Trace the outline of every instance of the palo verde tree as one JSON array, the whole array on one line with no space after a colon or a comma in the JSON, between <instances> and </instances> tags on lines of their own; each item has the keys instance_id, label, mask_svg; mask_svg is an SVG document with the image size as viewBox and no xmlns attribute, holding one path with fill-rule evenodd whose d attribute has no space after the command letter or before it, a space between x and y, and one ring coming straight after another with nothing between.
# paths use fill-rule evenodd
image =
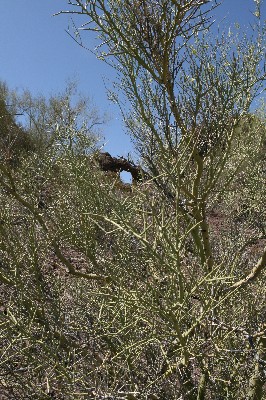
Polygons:
<instances>
[{"instance_id":1,"label":"palo verde tree","mask_svg":"<svg viewBox=\"0 0 266 400\"><path fill-rule=\"evenodd\" d=\"M140 0L132 1L76 0L69 2L71 16L79 16L85 21L79 30L75 24L73 38L81 44L85 33L94 32L100 41L96 51L98 56L117 70L118 78L115 91L110 93L111 98L120 104L127 104L127 108L122 108L127 126L150 177L152 188L144 196L139 216L132 220L129 213L120 213L113 218L101 217L129 239L120 243L120 258L129 253L129 242L135 241L142 251L134 253L136 261L128 263L127 274L116 264L121 280L119 286L120 308L124 304L124 310L134 327L132 335L113 355L113 360L123 356L131 374L136 376L139 365L143 360L141 378L137 383L127 378L128 385L137 387L142 378L148 392L154 386L154 395L170 398L262 398L265 393L265 325L263 321L265 292L261 287L265 272L266 253L262 243L265 238L265 212L262 205L265 179L259 154L265 144L265 115L260 119L251 114L251 106L265 86L265 28L261 21L261 1L255 1L254 22L250 35L243 34L240 27L216 35L211 16L212 10L219 6L218 2L201 0L167 1ZM153 375L143 361L148 350L162 367ZM225 209L231 204L238 215L237 202L246 212L243 224ZM144 266L146 279L135 284L136 263ZM216 208L225 227L217 227L210 212ZM122 283L124 275L132 282L130 287ZM260 245L253 254L251 244L259 241ZM117 305L113 309L113 325L118 314ZM234 195L237 190L245 199L245 203ZM256 295L256 312L251 308ZM116 332L127 328L125 323ZM255 222L259 215L260 223Z\"/></svg>"},{"instance_id":2,"label":"palo verde tree","mask_svg":"<svg viewBox=\"0 0 266 400\"><path fill-rule=\"evenodd\" d=\"M84 20L80 31L75 26L74 37L77 42L90 30L101 39L97 55L117 70L118 78L110 98L119 103L143 164L143 181L133 185L130 193L117 190L114 183L80 157L74 157L67 145L60 154L61 184L49 208L39 211L32 194L23 193L27 175L15 176L6 166L1 166L1 202L6 205L4 222L0 226L2 235L6 240L1 242L2 268L0 278L6 310L1 315L1 332L4 350L1 364L6 388L23 398L22 387L39 398L90 399L117 398L140 399L263 399L265 395L265 262L265 167L263 162L266 130L263 106L258 114L251 112L251 106L264 87L265 29L260 22L260 1L255 2L254 27L250 35L243 35L239 27L217 35L210 14L218 3L204 0L139 0L133 1L76 0L69 2L69 13ZM26 222L16 226L16 220L22 216Z\"/></svg>"},{"instance_id":3,"label":"palo verde tree","mask_svg":"<svg viewBox=\"0 0 266 400\"><path fill-rule=\"evenodd\" d=\"M0 83L0 92L3 100L8 106L10 112L14 117L18 115L23 117L23 128L35 143L35 152L41 154L56 147L71 150L75 153L84 148L91 149L96 146L97 140L99 140L99 126L103 124L107 116L101 116L90 98L86 97L78 92L76 81L69 81L63 91L52 95L48 98L42 95L34 96L27 90L22 91L10 90L5 83Z\"/></svg>"},{"instance_id":4,"label":"palo verde tree","mask_svg":"<svg viewBox=\"0 0 266 400\"><path fill-rule=\"evenodd\" d=\"M0 397L4 399L32 398L72 398L72 392L80 389L79 385L75 388L71 383L72 379L67 371L72 361L72 350L76 352L74 342L68 342L70 331L75 329L76 322L85 333L88 327L88 314L82 324L78 315L86 302L84 292L90 292L90 282L98 279L105 281L105 271L92 271L90 263L95 265L95 229L87 218L83 218L84 210L102 210L98 192L102 189L94 172L95 166L90 163L90 154L95 151L98 131L97 127L103 123L103 119L89 101L78 96L73 85L68 85L64 93L47 98L41 96L35 97L28 92L20 93L8 89L7 85L1 83L0 124L1 135L0 172L0 313L0 360ZM16 151L10 156L19 155L19 162L15 167L8 162L6 155L6 148ZM34 146L25 153L21 134L32 140ZM66 315L70 309L73 316L67 318L73 326L63 327ZM16 121L15 114L23 114L23 129ZM90 374L85 363L81 376ZM68 278L68 274L72 274L71 284L62 281ZM72 256L78 260L78 267L72 263ZM75 281L77 276L82 279L80 287ZM79 352L84 344L79 343L78 358L83 357ZM77 308L70 305L76 296ZM64 298L65 295L71 299L69 304ZM87 342L89 331L83 336ZM82 302L77 294L82 291ZM10 142L14 147L7 147ZM84 278L86 285L82 288Z\"/></svg>"},{"instance_id":5,"label":"palo verde tree","mask_svg":"<svg viewBox=\"0 0 266 400\"><path fill-rule=\"evenodd\" d=\"M17 163L20 156L34 149L34 143L32 139L26 130L22 126L17 123L16 118L18 114L12 107L12 106L8 101L8 88L4 83L0 82L0 146L1 150L0 152L2 161L6 161L14 165Z\"/></svg>"}]
</instances>

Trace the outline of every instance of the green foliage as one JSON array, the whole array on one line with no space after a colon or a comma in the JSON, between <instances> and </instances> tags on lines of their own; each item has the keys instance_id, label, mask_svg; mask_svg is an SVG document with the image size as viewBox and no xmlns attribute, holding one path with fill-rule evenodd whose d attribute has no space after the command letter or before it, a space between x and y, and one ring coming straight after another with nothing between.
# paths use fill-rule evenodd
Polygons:
<instances>
[{"instance_id":1,"label":"green foliage","mask_svg":"<svg viewBox=\"0 0 266 400\"><path fill-rule=\"evenodd\" d=\"M21 93L9 90L7 86L3 83L0 85L3 101L9 105L10 112L3 111L3 123L10 126L10 129L20 129L20 137L23 131L24 133L25 148L27 145L26 139L32 142L32 149L37 154L41 156L43 152L51 152L51 157L69 150L76 154L85 153L95 151L100 134L99 127L106 121L106 116L102 116L93 105L92 100L78 93L76 82L69 82L63 92L49 97L48 99L41 95L34 97L30 92L26 90ZM22 116L23 120L23 129L15 120L16 115ZM21 151L24 144L20 142L16 145ZM15 133L10 136L14 137ZM8 132L4 135L8 136Z\"/></svg>"},{"instance_id":2,"label":"green foliage","mask_svg":"<svg viewBox=\"0 0 266 400\"><path fill-rule=\"evenodd\" d=\"M106 396L177 398L181 392L194 399L196 384L208 385L206 398L217 394L225 398L245 398L256 355L246 339L246 334L260 334L264 323L265 294L262 275L255 286L217 296L213 292L228 286L248 272L257 259L257 251L247 254L249 236L244 237L243 232L237 238L223 199L218 203L223 212L222 222L229 224L217 233L211 221L209 225L216 265L212 271L206 273L205 266L200 264L200 255L192 233L195 226L193 220L187 222L177 203L168 200L151 180L132 187L131 194L116 187L115 181L97 170L92 159L83 156L73 157L72 151L66 151L53 161L44 154L43 160L35 156L25 159L20 169L11 175L2 167L1 219L1 335L4 351L1 357L1 393L7 393L8 398L54 398L75 399L102 398ZM47 207L39 210L38 205L41 192ZM239 222L239 231L249 222L245 219ZM252 231L252 240L259 234L258 229ZM253 170L244 174L248 182ZM246 251L239 249L246 239ZM238 205L231 200L231 210ZM243 191L245 184L239 185Z\"/></svg>"},{"instance_id":3,"label":"green foliage","mask_svg":"<svg viewBox=\"0 0 266 400\"><path fill-rule=\"evenodd\" d=\"M263 29L258 23L252 38L232 38L231 33L210 40L211 28L205 1L194 0L181 2L149 1L97 2L76 1L76 10L89 18L88 29L96 29L103 41L103 51L100 55L117 68L121 85L114 99L125 96L132 108L125 118L143 161L144 179L126 191L117 177L100 172L93 157L94 141L87 142L83 124L76 124L68 94L32 108L30 121L38 121L27 128L44 135L49 124L48 145L45 150L24 157L20 168L13 171L5 164L0 165L0 206L2 211L0 225L0 294L1 300L0 329L3 350L1 354L1 394L3 398L70 399L239 399L259 400L265 397L265 252L265 110L251 114L251 105L265 80L262 63L264 54Z\"/></svg>"},{"instance_id":4,"label":"green foliage","mask_svg":"<svg viewBox=\"0 0 266 400\"><path fill-rule=\"evenodd\" d=\"M15 117L11 110L8 109L8 105L6 103L7 95L6 97L7 88L5 85L0 83L0 137L1 159L10 162L13 166L17 164L18 160L22 153L26 153L34 150L34 143L30 135L16 122Z\"/></svg>"}]
</instances>

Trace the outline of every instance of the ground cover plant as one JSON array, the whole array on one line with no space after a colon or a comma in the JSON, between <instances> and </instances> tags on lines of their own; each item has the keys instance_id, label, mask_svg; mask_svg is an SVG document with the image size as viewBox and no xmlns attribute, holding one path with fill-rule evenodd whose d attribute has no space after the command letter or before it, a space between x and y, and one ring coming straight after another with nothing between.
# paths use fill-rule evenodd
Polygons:
<instances>
[{"instance_id":1,"label":"ground cover plant","mask_svg":"<svg viewBox=\"0 0 266 400\"><path fill-rule=\"evenodd\" d=\"M68 3L75 25L74 39L82 45L88 31L96 32L101 42L97 55L117 70L118 78L109 97L120 105L128 129L140 157L140 173L142 177L129 186L122 183L118 174L100 170L95 127L103 121L96 112L89 113L82 102L73 104L69 87L64 95L46 101L17 96L2 85L1 99L0 230L0 269L1 327L0 392L3 399L217 399L259 400L266 397L265 272L266 268L265 185L265 149L266 143L265 104L254 107L257 96L261 97L265 84L265 29L260 18L260 1L255 2L253 32L246 37L236 25L234 33L216 33L211 16L212 7L219 5L202 0L166 1L88 1L76 0ZM30 124L23 128L27 147L14 139L23 132L13 116L21 107L27 110ZM9 97L13 99L13 113L5 107ZM82 29L76 30L79 17L84 19Z\"/></svg>"}]
</instances>

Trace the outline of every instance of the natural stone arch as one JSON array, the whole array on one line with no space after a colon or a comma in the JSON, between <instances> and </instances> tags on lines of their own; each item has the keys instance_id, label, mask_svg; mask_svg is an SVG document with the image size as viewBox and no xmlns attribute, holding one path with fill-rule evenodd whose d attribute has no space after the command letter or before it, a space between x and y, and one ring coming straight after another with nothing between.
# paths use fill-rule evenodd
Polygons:
<instances>
[{"instance_id":1,"label":"natural stone arch","mask_svg":"<svg viewBox=\"0 0 266 400\"><path fill-rule=\"evenodd\" d=\"M108 172L108 171L113 172L120 173L121 171L125 171L130 173L132 177L132 182L136 182L141 180L142 178L141 170L139 166L137 166L130 162L126 159L122 157L119 158L113 157L107 152L101 152L97 157L98 162L101 169L102 170Z\"/></svg>"}]
</instances>

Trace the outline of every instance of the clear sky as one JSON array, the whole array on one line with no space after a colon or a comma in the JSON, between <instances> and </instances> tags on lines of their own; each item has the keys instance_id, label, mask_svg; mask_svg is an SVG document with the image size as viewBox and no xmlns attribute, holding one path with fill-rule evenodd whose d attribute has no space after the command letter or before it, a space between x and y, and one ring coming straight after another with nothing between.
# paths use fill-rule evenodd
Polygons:
<instances>
[{"instance_id":1,"label":"clear sky","mask_svg":"<svg viewBox=\"0 0 266 400\"><path fill-rule=\"evenodd\" d=\"M11 89L28 89L34 94L41 94L48 95L64 89L67 80L74 78L78 79L80 91L94 99L94 103L100 110L108 112L112 119L102 130L107 142L106 150L114 156L127 156L128 152L132 152L132 146L128 137L124 134L122 120L118 111L113 104L108 103L104 81L114 79L114 71L104 63L96 59L94 55L78 46L65 32L70 22L69 16L62 16L52 17L54 13L67 8L68 0L0 0L0 80L4 80ZM255 9L253 0L222 0L222 5L215 13L216 20L221 21L223 17L227 18L228 24L237 21L247 29L252 16L251 11ZM266 0L265 0L262 9L263 19L266 19ZM93 48L95 44L92 37L86 42ZM79 21L76 18L77 26Z\"/></svg>"}]
</instances>

